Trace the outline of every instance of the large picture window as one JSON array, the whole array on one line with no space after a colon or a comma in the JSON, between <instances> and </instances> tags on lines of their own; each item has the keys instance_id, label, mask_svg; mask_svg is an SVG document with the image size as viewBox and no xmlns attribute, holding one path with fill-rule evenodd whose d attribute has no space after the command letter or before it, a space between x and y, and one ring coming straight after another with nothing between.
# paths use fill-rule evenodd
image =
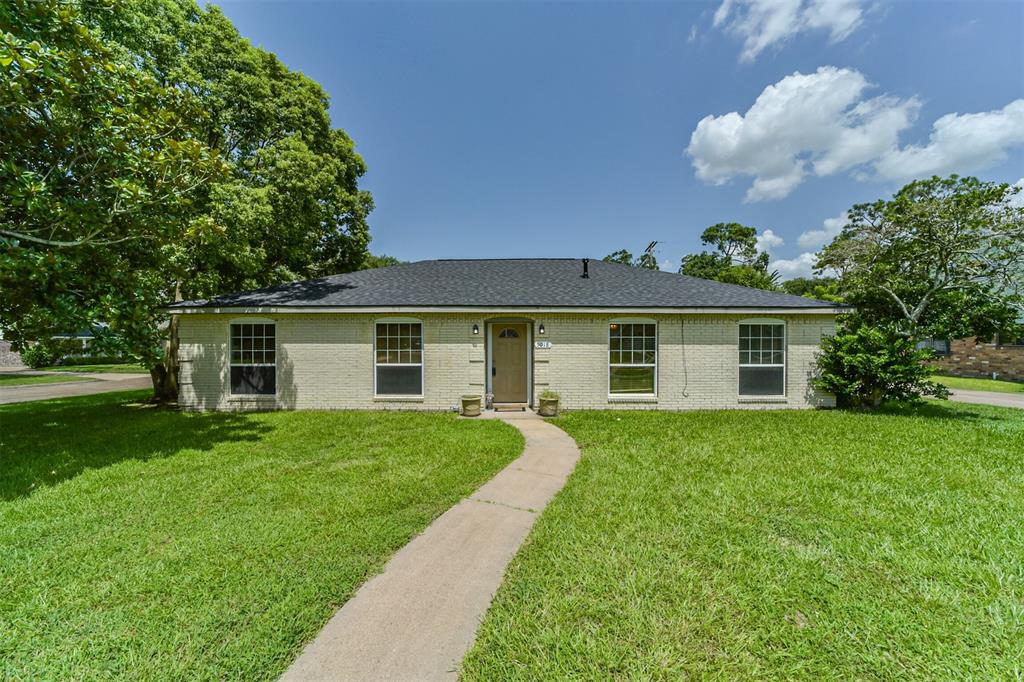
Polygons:
<instances>
[{"instance_id":1,"label":"large picture window","mask_svg":"<svg viewBox=\"0 0 1024 682\"><path fill-rule=\"evenodd\" d=\"M422 324L417 322L389 322L376 324L375 343L375 394L379 396L421 396L423 392Z\"/></svg>"},{"instance_id":2,"label":"large picture window","mask_svg":"<svg viewBox=\"0 0 1024 682\"><path fill-rule=\"evenodd\" d=\"M739 396L785 396L785 324L780 322L745 322L739 324Z\"/></svg>"},{"instance_id":3,"label":"large picture window","mask_svg":"<svg viewBox=\"0 0 1024 682\"><path fill-rule=\"evenodd\" d=\"M657 331L656 324L652 322L632 322L626 323L612 322L609 326L609 393L616 395L656 395L657 356Z\"/></svg>"},{"instance_id":4,"label":"large picture window","mask_svg":"<svg viewBox=\"0 0 1024 682\"><path fill-rule=\"evenodd\" d=\"M237 395L276 395L276 329L274 323L231 323L230 328L230 393Z\"/></svg>"}]
</instances>

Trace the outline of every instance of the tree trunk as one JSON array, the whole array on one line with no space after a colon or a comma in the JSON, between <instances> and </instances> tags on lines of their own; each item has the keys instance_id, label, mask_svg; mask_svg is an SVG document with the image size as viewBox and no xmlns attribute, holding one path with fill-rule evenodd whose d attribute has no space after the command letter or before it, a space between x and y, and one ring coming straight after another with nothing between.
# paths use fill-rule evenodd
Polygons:
<instances>
[{"instance_id":1,"label":"tree trunk","mask_svg":"<svg viewBox=\"0 0 1024 682\"><path fill-rule=\"evenodd\" d=\"M171 315L168 330L168 335L163 362L154 367L150 371L154 389L155 398L161 402L175 402L178 397L178 381L179 359L178 354L180 342L179 335L179 315ZM180 282L175 283L175 303L183 300L181 293Z\"/></svg>"}]
</instances>

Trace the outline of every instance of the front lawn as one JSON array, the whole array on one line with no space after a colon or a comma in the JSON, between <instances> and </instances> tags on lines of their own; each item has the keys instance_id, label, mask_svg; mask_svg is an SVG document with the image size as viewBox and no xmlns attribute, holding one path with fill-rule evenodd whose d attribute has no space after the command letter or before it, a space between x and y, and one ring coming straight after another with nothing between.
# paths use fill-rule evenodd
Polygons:
<instances>
[{"instance_id":1,"label":"front lawn","mask_svg":"<svg viewBox=\"0 0 1024 682\"><path fill-rule=\"evenodd\" d=\"M1006 393L1024 393L1024 383L980 378L942 376L935 376L934 380L952 389L957 389Z\"/></svg>"},{"instance_id":2,"label":"front lawn","mask_svg":"<svg viewBox=\"0 0 1024 682\"><path fill-rule=\"evenodd\" d=\"M183 414L134 403L150 396L146 391L0 406L0 679L276 679L339 606L398 549L442 513L520 454L523 439L515 429L496 420L460 420L450 414L307 412L248 414Z\"/></svg>"},{"instance_id":3,"label":"front lawn","mask_svg":"<svg viewBox=\"0 0 1024 682\"><path fill-rule=\"evenodd\" d=\"M83 377L63 375L29 375L5 372L0 374L0 388L28 385L56 383L63 383L79 381L89 381L89 377Z\"/></svg>"},{"instance_id":4,"label":"front lawn","mask_svg":"<svg viewBox=\"0 0 1024 682\"><path fill-rule=\"evenodd\" d=\"M654 413L573 413L556 421L579 442L584 456L567 486L549 506L511 566L462 670L468 680L517 679L1019 679L1024 655L1024 410L932 402L923 407L872 414L836 411Z\"/></svg>"}]
</instances>

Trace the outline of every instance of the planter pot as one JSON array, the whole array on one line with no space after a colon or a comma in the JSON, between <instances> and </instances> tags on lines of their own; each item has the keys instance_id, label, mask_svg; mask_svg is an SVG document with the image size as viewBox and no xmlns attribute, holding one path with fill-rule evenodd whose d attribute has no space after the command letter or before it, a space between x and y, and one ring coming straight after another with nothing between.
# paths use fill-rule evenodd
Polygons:
<instances>
[{"instance_id":1,"label":"planter pot","mask_svg":"<svg viewBox=\"0 0 1024 682\"><path fill-rule=\"evenodd\" d=\"M481 415L481 396L477 395L465 395L461 397L462 414L463 416L474 417Z\"/></svg>"},{"instance_id":2,"label":"planter pot","mask_svg":"<svg viewBox=\"0 0 1024 682\"><path fill-rule=\"evenodd\" d=\"M552 399L540 398L539 401L538 413L540 416L551 417L557 416L559 407L559 398Z\"/></svg>"}]
</instances>

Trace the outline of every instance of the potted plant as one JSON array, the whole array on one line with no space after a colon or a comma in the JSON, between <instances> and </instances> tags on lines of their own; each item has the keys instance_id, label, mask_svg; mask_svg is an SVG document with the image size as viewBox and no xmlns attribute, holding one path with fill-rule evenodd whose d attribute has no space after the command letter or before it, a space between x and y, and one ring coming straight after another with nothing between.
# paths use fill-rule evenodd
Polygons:
<instances>
[{"instance_id":1,"label":"potted plant","mask_svg":"<svg viewBox=\"0 0 1024 682\"><path fill-rule=\"evenodd\" d=\"M545 389L539 396L539 403L538 414L542 416L549 417L557 416L559 409L559 405L560 395L556 392L550 389Z\"/></svg>"},{"instance_id":2,"label":"potted plant","mask_svg":"<svg viewBox=\"0 0 1024 682\"><path fill-rule=\"evenodd\" d=\"M481 396L477 395L464 395L461 397L462 413L463 416L474 417L481 415Z\"/></svg>"}]
</instances>

